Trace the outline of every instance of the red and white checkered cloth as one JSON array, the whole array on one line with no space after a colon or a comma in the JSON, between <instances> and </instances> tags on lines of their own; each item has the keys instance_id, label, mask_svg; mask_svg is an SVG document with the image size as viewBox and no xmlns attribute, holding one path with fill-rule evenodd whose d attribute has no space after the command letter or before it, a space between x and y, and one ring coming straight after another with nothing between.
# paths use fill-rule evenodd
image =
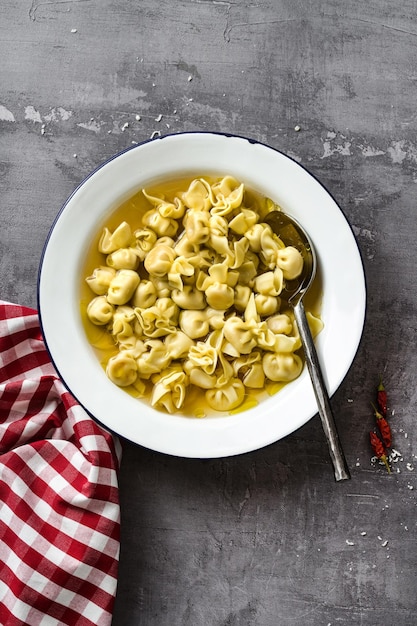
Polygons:
<instances>
[{"instance_id":1,"label":"red and white checkered cloth","mask_svg":"<svg viewBox=\"0 0 417 626\"><path fill-rule=\"evenodd\" d=\"M64 624L82 626L108 626L111 622L113 605L116 592L120 530L120 513L117 474L120 458L120 442L90 418L63 385L51 363L41 336L37 314L34 310L0 301L0 624L10 626L25 624L32 626Z\"/></svg>"}]
</instances>

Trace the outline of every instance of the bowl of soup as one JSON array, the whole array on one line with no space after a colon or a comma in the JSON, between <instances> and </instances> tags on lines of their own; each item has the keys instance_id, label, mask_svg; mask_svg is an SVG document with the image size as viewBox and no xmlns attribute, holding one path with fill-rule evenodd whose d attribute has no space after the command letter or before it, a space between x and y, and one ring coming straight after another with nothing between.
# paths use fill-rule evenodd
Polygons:
<instances>
[{"instance_id":1,"label":"bowl of soup","mask_svg":"<svg viewBox=\"0 0 417 626\"><path fill-rule=\"evenodd\" d=\"M303 260L299 252L273 232L264 220L271 210L283 210L297 219L309 233L318 255L318 273L305 305L330 395L339 387L353 360L361 338L365 311L365 283L360 255L350 226L334 199L306 169L278 150L243 137L197 132L170 135L136 145L114 156L91 173L65 202L52 226L41 259L38 283L39 313L45 343L59 376L84 409L106 428L131 441L157 451L184 457L211 458L240 454L271 444L299 428L316 414L317 408L291 306L283 296L287 284L301 272Z\"/></svg>"}]
</instances>

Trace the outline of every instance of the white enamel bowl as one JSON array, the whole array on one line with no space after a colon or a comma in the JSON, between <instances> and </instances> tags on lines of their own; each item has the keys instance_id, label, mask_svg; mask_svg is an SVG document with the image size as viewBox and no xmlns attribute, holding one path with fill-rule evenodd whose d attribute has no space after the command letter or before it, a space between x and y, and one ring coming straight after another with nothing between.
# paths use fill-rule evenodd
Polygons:
<instances>
[{"instance_id":1,"label":"white enamel bowl","mask_svg":"<svg viewBox=\"0 0 417 626\"><path fill-rule=\"evenodd\" d=\"M363 267L355 239L348 223L335 201L318 181L294 160L267 146L244 138L220 134L196 132L165 136L133 147L107 161L86 178L64 204L53 225L46 243L39 271L38 292L40 319L45 342L57 371L67 387L86 411L106 428L149 449L182 457L210 458L234 455L258 449L282 438L300 427L316 414L317 408L310 380L306 368L298 379L254 408L231 415L196 419L162 413L131 397L108 380L85 336L79 312L81 269L86 252L106 217L127 197L156 179L171 179L177 175L229 174L277 202L303 225L311 237L317 252L323 288L322 314L324 329L318 336L316 346L331 396L338 388L352 363L359 345L365 317L366 295Z\"/></svg>"}]
</instances>

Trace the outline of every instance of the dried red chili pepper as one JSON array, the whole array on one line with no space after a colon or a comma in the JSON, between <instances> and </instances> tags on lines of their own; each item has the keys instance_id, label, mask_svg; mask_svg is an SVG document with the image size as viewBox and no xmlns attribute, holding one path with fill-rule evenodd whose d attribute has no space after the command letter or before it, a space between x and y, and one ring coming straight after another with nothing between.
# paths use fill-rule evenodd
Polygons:
<instances>
[{"instance_id":1,"label":"dried red chili pepper","mask_svg":"<svg viewBox=\"0 0 417 626\"><path fill-rule=\"evenodd\" d=\"M382 440L384 444L387 448L390 448L392 444L392 435L390 426L388 422L384 416L378 411L376 407L372 404L374 411L375 416L377 425L381 435Z\"/></svg>"},{"instance_id":2,"label":"dried red chili pepper","mask_svg":"<svg viewBox=\"0 0 417 626\"><path fill-rule=\"evenodd\" d=\"M370 434L370 441L372 449L374 453L377 458L383 461L387 469L388 473L391 473L391 471L386 453L386 449L385 449L384 445L375 432L371 431Z\"/></svg>"},{"instance_id":3,"label":"dried red chili pepper","mask_svg":"<svg viewBox=\"0 0 417 626\"><path fill-rule=\"evenodd\" d=\"M382 377L380 377L380 381L378 386L377 389L377 403L379 410L384 418L385 416L386 418L387 410L387 393L384 385L382 381Z\"/></svg>"}]
</instances>

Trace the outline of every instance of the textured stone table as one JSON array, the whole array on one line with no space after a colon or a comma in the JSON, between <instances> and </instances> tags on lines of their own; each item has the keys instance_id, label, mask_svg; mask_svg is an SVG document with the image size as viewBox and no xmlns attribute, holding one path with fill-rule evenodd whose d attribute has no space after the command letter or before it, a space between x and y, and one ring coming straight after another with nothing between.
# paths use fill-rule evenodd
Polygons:
<instances>
[{"instance_id":1,"label":"textured stone table","mask_svg":"<svg viewBox=\"0 0 417 626\"><path fill-rule=\"evenodd\" d=\"M126 443L121 473L122 533L119 585L114 617L114 626L323 626L392 624L410 626L417 624L416 426L417 136L417 8L415 2L344 2L340 0L302 1L112 0L2 1L0 24L0 80L1 298L36 307L37 268L48 230L63 201L91 170L120 150L154 135L201 129L236 133L263 141L287 153L309 169L333 194L352 226L363 257L368 289L368 309L363 338L354 364L332 400L352 476L352 481L335 484L318 416L292 435L262 450L232 458L203 461L173 458ZM391 475L372 463L367 432L374 426L370 404L380 372L389 390L389 413L398 455Z\"/></svg>"}]
</instances>

